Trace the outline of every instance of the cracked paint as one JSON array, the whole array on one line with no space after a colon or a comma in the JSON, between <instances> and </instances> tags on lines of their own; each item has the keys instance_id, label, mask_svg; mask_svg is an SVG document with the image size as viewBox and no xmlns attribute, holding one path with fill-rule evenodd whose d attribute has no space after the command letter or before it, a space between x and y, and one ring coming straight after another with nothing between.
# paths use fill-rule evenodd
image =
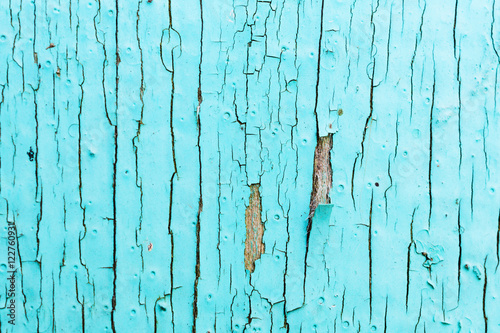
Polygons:
<instances>
[{"instance_id":1,"label":"cracked paint","mask_svg":"<svg viewBox=\"0 0 500 333\"><path fill-rule=\"evenodd\" d=\"M459 332L500 330L498 269L500 261L500 153L499 138L500 3L495 0L479 1L281 0L52 1L6 0L0 10L0 237L0 253L8 253L8 225L16 224L16 326L8 324L7 255L0 258L0 332L367 332Z\"/></svg>"}]
</instances>

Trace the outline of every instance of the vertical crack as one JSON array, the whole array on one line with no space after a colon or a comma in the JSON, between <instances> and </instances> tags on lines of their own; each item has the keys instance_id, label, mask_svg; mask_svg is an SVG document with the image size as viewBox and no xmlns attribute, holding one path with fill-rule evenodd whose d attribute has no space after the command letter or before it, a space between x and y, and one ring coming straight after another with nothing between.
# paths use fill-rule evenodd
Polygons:
<instances>
[{"instance_id":1,"label":"vertical crack","mask_svg":"<svg viewBox=\"0 0 500 333\"><path fill-rule=\"evenodd\" d=\"M456 0L455 3L454 17L453 30L453 37L454 53L455 59L456 57L456 50L457 52L456 44L457 46L456 37L456 27L458 12L458 0Z\"/></svg>"},{"instance_id":2,"label":"vertical crack","mask_svg":"<svg viewBox=\"0 0 500 333\"><path fill-rule=\"evenodd\" d=\"M461 120L462 108L462 103L461 94L462 90L461 83L462 83L460 73L461 51L459 51L459 55L457 61L457 79L456 77L458 84L458 129L459 151L459 178L461 169L463 155L462 146Z\"/></svg>"},{"instance_id":3,"label":"vertical crack","mask_svg":"<svg viewBox=\"0 0 500 333\"><path fill-rule=\"evenodd\" d=\"M3 105L5 101L4 94L5 88L8 84L8 80L5 85L1 85L2 89L1 90L0 112L0 116L1 118L2 109L2 105ZM1 172L0 175L0 193L2 193L2 181ZM31 160L33 159L34 153L31 154L33 155L29 155ZM0 124L0 135L2 129L1 122ZM0 171L2 166L1 159L0 160ZM8 64L7 67L6 71L8 71ZM31 147L30 148L30 152L32 152Z\"/></svg>"},{"instance_id":4,"label":"vertical crack","mask_svg":"<svg viewBox=\"0 0 500 333\"><path fill-rule=\"evenodd\" d=\"M388 332L387 331L387 321L388 305L388 296L386 296L385 312L384 315L384 333Z\"/></svg>"},{"instance_id":5,"label":"vertical crack","mask_svg":"<svg viewBox=\"0 0 500 333\"><path fill-rule=\"evenodd\" d=\"M80 264L85 268L87 275L87 280L89 283L90 279L89 271L82 257L82 252L81 245L82 241L86 236L87 232L86 219L86 207L83 203L83 191L82 168L82 128L82 121L84 93L85 74L84 67L80 64L82 72L82 81L80 85L81 95L79 99L78 127L78 166L79 188L79 206L82 211L82 216L83 236L80 232L79 241L79 256Z\"/></svg>"},{"instance_id":6,"label":"vertical crack","mask_svg":"<svg viewBox=\"0 0 500 333\"><path fill-rule=\"evenodd\" d=\"M490 178L490 172L488 164L488 155L486 147L486 138L488 137L489 129L489 120L487 111L486 107L484 107L485 123L482 130L482 138L483 148L484 162L487 178L488 181Z\"/></svg>"},{"instance_id":7,"label":"vertical crack","mask_svg":"<svg viewBox=\"0 0 500 333\"><path fill-rule=\"evenodd\" d=\"M366 119L363 131L361 146L361 155L360 166L362 166L364 157L365 147L365 141L367 129L368 129L370 124L373 119L372 117L373 115L373 95L374 89L376 86L374 85L375 63L375 59L373 59L372 71L370 81L370 99L369 104L370 108L370 112L367 118Z\"/></svg>"},{"instance_id":8,"label":"vertical crack","mask_svg":"<svg viewBox=\"0 0 500 333\"><path fill-rule=\"evenodd\" d=\"M442 292L441 299L441 303L442 303L441 307L443 318L443 322L446 322L446 316L445 318L446 313L445 304L445 297L444 282L442 282L442 287L441 294Z\"/></svg>"},{"instance_id":9,"label":"vertical crack","mask_svg":"<svg viewBox=\"0 0 500 333\"><path fill-rule=\"evenodd\" d=\"M220 136L218 133L217 138L217 142L218 164L218 177L217 182L218 186L217 207L217 218L218 230L217 234L218 238L217 244L218 258L218 286L220 285L221 267L221 263L222 261L220 245L221 243L221 163Z\"/></svg>"},{"instance_id":10,"label":"vertical crack","mask_svg":"<svg viewBox=\"0 0 500 333\"><path fill-rule=\"evenodd\" d=\"M390 11L389 26L388 31L387 50L386 66L385 79L386 81L389 68L390 58L390 45L391 39L392 21L392 17L393 3L391 3Z\"/></svg>"},{"instance_id":11,"label":"vertical crack","mask_svg":"<svg viewBox=\"0 0 500 333\"><path fill-rule=\"evenodd\" d=\"M113 280L112 284L113 288L112 296L111 321L111 328L113 333L116 333L115 321L116 303L117 260L117 250L116 243L117 239L116 235L117 231L117 202L116 194L117 172L118 150L118 126L119 90L119 64L120 62L118 37L119 17L119 0L115 0L115 5L115 81L115 110L114 143L115 152L114 150L113 171L113 244Z\"/></svg>"},{"instance_id":12,"label":"vertical crack","mask_svg":"<svg viewBox=\"0 0 500 333\"><path fill-rule=\"evenodd\" d=\"M373 61L368 66L372 66L371 76L369 73L370 85L370 92L369 107L370 111L368 117L366 118L365 125L363 129L362 139L361 144L361 157L360 166L362 166L364 157L365 147L364 143L365 143L366 134L367 130L373 119L373 102L374 90L378 85L374 85L374 80L376 64L376 57L375 59L376 51L374 52L375 34L376 28L373 20L375 12L378 10L379 3L377 1L377 6L374 10L372 2L371 7L371 14L370 23L372 27L371 46L370 55Z\"/></svg>"},{"instance_id":13,"label":"vertical crack","mask_svg":"<svg viewBox=\"0 0 500 333\"><path fill-rule=\"evenodd\" d=\"M144 90L145 92L144 82L143 49L142 51L139 35L140 7L142 3L142 0L138 1L136 16L136 38L139 51L141 80L139 90L139 96L141 104L140 109L140 118L137 122L137 128L135 137L132 140L132 145L135 156L135 184L140 193L139 201L140 205L139 228L136 228L136 246L140 247L140 251L142 267L144 271L143 244L139 245L137 239L138 231L142 231L143 215L143 196L142 177L139 176L139 147L141 128L143 124L144 110L145 105L144 100ZM139 280L139 296L140 292L140 278Z\"/></svg>"},{"instance_id":14,"label":"vertical crack","mask_svg":"<svg viewBox=\"0 0 500 333\"><path fill-rule=\"evenodd\" d=\"M196 260L195 273L194 290L193 313L193 321L192 332L196 333L196 324L198 312L198 286L200 274L200 234L201 224L200 218L203 207L202 184L202 161L201 138L202 131L201 127L200 110L203 98L202 97L202 73L203 51L203 30L204 26L203 15L203 0L200 0L200 17L201 21L200 38L200 58L199 65L198 98L197 116L198 138L197 142L199 163L199 205L196 224Z\"/></svg>"},{"instance_id":15,"label":"vertical crack","mask_svg":"<svg viewBox=\"0 0 500 333\"><path fill-rule=\"evenodd\" d=\"M406 307L406 312L408 312L408 302L409 298L410 282L410 273L411 261L410 263L411 257L411 248L414 243L413 234L413 225L415 214L417 208L416 207L413 211L412 216L410 227L410 242L408 246L407 257L407 269L406 273L407 277L406 290L406 303L405 301Z\"/></svg>"},{"instance_id":16,"label":"vertical crack","mask_svg":"<svg viewBox=\"0 0 500 333\"><path fill-rule=\"evenodd\" d=\"M39 189L39 167L38 163L39 141L39 120L38 109L37 96L38 90L40 86L40 80L37 87L35 88L32 87L34 98L33 96L35 119L35 152L34 156L35 164L35 201L38 201Z\"/></svg>"},{"instance_id":17,"label":"vertical crack","mask_svg":"<svg viewBox=\"0 0 500 333\"><path fill-rule=\"evenodd\" d=\"M427 3L424 3L424 7L422 12L420 24L419 31L415 39L414 53L413 54L411 62L411 72L410 83L411 89L410 93L411 97L410 112L410 124L411 124L413 112L413 107L414 99L413 101L414 89L413 81L414 71L414 64L417 52L418 46L421 40L422 40L423 32L422 30L426 8Z\"/></svg>"},{"instance_id":18,"label":"vertical crack","mask_svg":"<svg viewBox=\"0 0 500 333\"><path fill-rule=\"evenodd\" d=\"M80 301L79 296L78 281L76 273L75 274L75 279L76 297L77 301L80 305L81 309L81 313L82 329L82 333L85 333L85 298L83 294L82 297L82 301Z\"/></svg>"},{"instance_id":19,"label":"vertical crack","mask_svg":"<svg viewBox=\"0 0 500 333\"><path fill-rule=\"evenodd\" d=\"M343 320L343 316L345 305L345 297L346 291L346 287L344 284L344 288L343 290L341 306L340 317L341 321Z\"/></svg>"},{"instance_id":20,"label":"vertical crack","mask_svg":"<svg viewBox=\"0 0 500 333\"><path fill-rule=\"evenodd\" d=\"M104 34L104 39L105 40L101 41L98 36L97 22L96 22L98 15L100 20L101 10L101 1L99 0L98 3L98 9L95 16L94 15L93 21L95 36L97 42L101 45L103 52L104 58L102 64L102 93L104 101L104 104L105 114L109 124L109 125L113 126L111 120L109 116L107 105L107 96L105 88L105 70L108 59L107 61L106 41L105 36Z\"/></svg>"},{"instance_id":21,"label":"vertical crack","mask_svg":"<svg viewBox=\"0 0 500 333\"><path fill-rule=\"evenodd\" d=\"M432 170L433 148L433 118L435 98L436 79L435 64L434 62L433 84L432 89L431 105L430 110L429 133L429 152L428 175L428 184L429 204L428 227L430 229L432 213L432 202L433 204L432 195ZM434 56L434 50L433 53Z\"/></svg>"},{"instance_id":22,"label":"vertical crack","mask_svg":"<svg viewBox=\"0 0 500 333\"><path fill-rule=\"evenodd\" d=\"M395 161L396 158L398 153L399 139L399 112L397 112L396 115L395 133L395 140L394 155L393 160Z\"/></svg>"},{"instance_id":23,"label":"vertical crack","mask_svg":"<svg viewBox=\"0 0 500 333\"><path fill-rule=\"evenodd\" d=\"M351 196L353 204L354 209L356 212L356 203L354 195L354 188L355 174L355 170L358 158L359 158L360 153L358 153L355 158L354 161L352 170L351 181Z\"/></svg>"},{"instance_id":24,"label":"vertical crack","mask_svg":"<svg viewBox=\"0 0 500 333\"><path fill-rule=\"evenodd\" d=\"M420 322L422 313L422 309L423 297L421 292L420 306L419 313L417 320L417 322L414 329L414 333L418 332L417 331L418 326ZM425 331L425 322L424 324L424 333Z\"/></svg>"},{"instance_id":25,"label":"vertical crack","mask_svg":"<svg viewBox=\"0 0 500 333\"><path fill-rule=\"evenodd\" d=\"M411 123L413 112L413 106L414 102L413 98L414 92L414 86L413 82L414 72L414 64L418 46L418 37L416 37L415 41L414 52L411 60L410 67L411 71L410 82L410 115L409 120L410 118L410 125Z\"/></svg>"},{"instance_id":26,"label":"vertical crack","mask_svg":"<svg viewBox=\"0 0 500 333\"><path fill-rule=\"evenodd\" d=\"M174 190L174 179L178 172L176 160L175 139L175 135L173 123L174 115L175 80L175 69L174 52L175 46L171 51L171 63L172 69L169 71L163 62L162 51L162 45L160 45L160 56L163 64L166 70L171 73L171 83L170 106L170 129L171 139L172 159L174 170L171 176L170 181L169 213L168 228L168 232L170 239L171 248L170 269L170 278L171 282L170 289L170 303L171 311L172 329L175 333L175 325L173 303L174 281L174 235L172 229L172 213ZM170 42L170 34L172 30L178 34L173 28L171 8L171 1L169 0L168 5L169 28L168 33ZM162 32L162 39L160 44L162 44L164 36Z\"/></svg>"},{"instance_id":27,"label":"vertical crack","mask_svg":"<svg viewBox=\"0 0 500 333\"><path fill-rule=\"evenodd\" d=\"M170 250L171 254L170 259L170 303L171 313L172 329L175 333L175 323L174 318L175 318L173 306L174 278L174 249L175 245L174 234L172 228L172 214L173 210L174 184L175 177L178 176L178 172L176 160L175 137L174 127L173 123L174 119L175 82L175 61L174 52L177 47L179 47L182 53L182 44L180 35L173 27L173 21L171 9L171 1L169 0L168 3L168 9L169 27L163 30L160 42L160 59L165 70L171 74L170 79L171 83L170 102L170 115L169 119L170 127L171 143L172 161L174 169L170 178L169 212L168 225L168 233L170 240ZM168 68L164 61L163 54L163 42L166 30L168 33L168 41L170 44L172 38L171 33L174 32L179 38L179 45L174 46L170 51L171 70Z\"/></svg>"},{"instance_id":28,"label":"vertical crack","mask_svg":"<svg viewBox=\"0 0 500 333\"><path fill-rule=\"evenodd\" d=\"M388 223L388 204L387 193L389 190L389 189L393 187L393 180L391 174L391 162L390 164L391 157L389 154L388 159L388 167L387 171L390 182L390 184L386 189L384 192L384 195L385 207L384 207L386 219L386 226Z\"/></svg>"},{"instance_id":29,"label":"vertical crack","mask_svg":"<svg viewBox=\"0 0 500 333\"><path fill-rule=\"evenodd\" d=\"M497 110L497 90L498 74L500 66L500 55L496 47L494 38L494 34L495 12L495 8L496 0L493 0L492 5L492 20L490 32L490 36L494 52L497 58L497 66L495 74L495 78L494 101L494 110Z\"/></svg>"},{"instance_id":30,"label":"vertical crack","mask_svg":"<svg viewBox=\"0 0 500 333\"><path fill-rule=\"evenodd\" d=\"M496 0L493 0L492 3L492 19L490 33L490 37L492 44L493 49L496 56L498 60L499 65L500 63L500 55L496 47L494 37L494 33L495 15L495 8Z\"/></svg>"},{"instance_id":31,"label":"vertical crack","mask_svg":"<svg viewBox=\"0 0 500 333\"><path fill-rule=\"evenodd\" d=\"M291 332L290 331L290 328L288 323L287 312L287 302L286 295L287 287L286 278L288 274L288 246L290 241L290 237L289 226L290 222L289 218L290 206L289 207L286 216L286 225L287 239L285 245L285 250L284 254L285 258L285 267L283 277L283 297L284 305L283 309L284 325L285 328L287 333ZM500 231L499 234L500 236Z\"/></svg>"},{"instance_id":32,"label":"vertical crack","mask_svg":"<svg viewBox=\"0 0 500 333\"><path fill-rule=\"evenodd\" d=\"M498 221L497 238L496 251L497 263L495 271L497 270L500 263L500 210L499 212Z\"/></svg>"},{"instance_id":33,"label":"vertical crack","mask_svg":"<svg viewBox=\"0 0 500 333\"><path fill-rule=\"evenodd\" d=\"M56 312L55 293L55 286L54 275L52 271L52 323L53 331L56 332L57 332L56 318Z\"/></svg>"},{"instance_id":34,"label":"vertical crack","mask_svg":"<svg viewBox=\"0 0 500 333\"><path fill-rule=\"evenodd\" d=\"M472 162L471 180L470 188L471 194L470 204L471 210L471 222L473 221L474 211L474 165Z\"/></svg>"},{"instance_id":35,"label":"vertical crack","mask_svg":"<svg viewBox=\"0 0 500 333\"><path fill-rule=\"evenodd\" d=\"M320 33L318 43L318 56L317 69L316 88L315 86L316 95L314 109L314 113L316 120L316 130L317 136L319 139L319 123L317 111L319 92L320 75L321 55L321 51L323 32L323 22L324 4L324 0L321 1L320 23Z\"/></svg>"}]
</instances>

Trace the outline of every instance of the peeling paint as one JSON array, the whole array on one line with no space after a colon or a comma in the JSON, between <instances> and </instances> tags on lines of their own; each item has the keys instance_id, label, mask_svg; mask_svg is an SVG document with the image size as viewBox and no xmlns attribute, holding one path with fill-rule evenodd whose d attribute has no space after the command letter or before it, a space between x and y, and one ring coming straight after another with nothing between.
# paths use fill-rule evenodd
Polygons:
<instances>
[{"instance_id":1,"label":"peeling paint","mask_svg":"<svg viewBox=\"0 0 500 333\"><path fill-rule=\"evenodd\" d=\"M498 332L500 327L500 163L500 1L236 0L90 1L6 0L0 8L0 293L0 332L438 332ZM8 252L16 251L16 326L9 325ZM10 225L16 226L15 246L8 245Z\"/></svg>"},{"instance_id":2,"label":"peeling paint","mask_svg":"<svg viewBox=\"0 0 500 333\"><path fill-rule=\"evenodd\" d=\"M261 197L259 192L260 184L252 184L250 187L250 194L248 207L246 208L245 215L246 235L244 256L245 258L245 268L251 272L254 272L256 260L260 259L261 255L265 252L265 244L263 243L264 227L261 217Z\"/></svg>"}]
</instances>

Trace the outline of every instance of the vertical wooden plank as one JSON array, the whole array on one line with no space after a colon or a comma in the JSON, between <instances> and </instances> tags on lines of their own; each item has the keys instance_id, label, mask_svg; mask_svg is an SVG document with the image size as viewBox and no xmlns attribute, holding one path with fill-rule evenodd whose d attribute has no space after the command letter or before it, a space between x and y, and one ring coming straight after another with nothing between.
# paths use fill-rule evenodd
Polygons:
<instances>
[{"instance_id":1,"label":"vertical wooden plank","mask_svg":"<svg viewBox=\"0 0 500 333\"><path fill-rule=\"evenodd\" d=\"M170 93L173 99L168 106L172 141L172 158L175 168L170 175L169 234L173 243L170 275L172 280L171 303L174 329L178 331L195 330L197 313L200 313L198 300L206 296L200 296L199 286L200 280L200 259L203 254L200 250L202 225L200 219L203 208L201 169L202 164L201 153L201 107L201 72L202 50L201 41L203 37L201 15L203 3L199 1L182 2L178 1L171 1L169 15L171 24L163 33L163 51L162 56L167 69L172 71L172 84ZM171 320L165 320L165 324L171 324Z\"/></svg>"},{"instance_id":2,"label":"vertical wooden plank","mask_svg":"<svg viewBox=\"0 0 500 333\"><path fill-rule=\"evenodd\" d=\"M82 227L79 237L79 254L81 275L77 279L80 300L86 319L95 317L95 321L82 319L86 330L110 329L113 325L111 318L113 290L113 242L114 226L113 191L114 177L113 156L115 151L114 130L106 104L107 100L102 94L107 82L113 82L111 77L108 81L104 78L107 54L113 55L113 51L106 48L104 35L98 30L100 20L105 20L102 25L104 29L113 23L113 17L102 15L103 9L99 2L79 2L75 9L77 13L77 40L76 59L79 64L79 83L81 91L78 114L78 167L80 206L83 216L81 223Z\"/></svg>"},{"instance_id":3,"label":"vertical wooden plank","mask_svg":"<svg viewBox=\"0 0 500 333\"><path fill-rule=\"evenodd\" d=\"M119 2L117 32L120 61L118 65L118 95L117 128L118 140L116 198L117 221L116 228L116 296L115 323L117 331L131 329L140 331L145 330L162 329L166 318L157 314L167 311L166 303L173 288L163 281L170 281L170 264L171 252L170 239L166 225L169 218L169 200L168 183L173 169L170 150L171 134L167 129L170 121L168 107L171 97L162 90L161 82L170 83L170 73L159 70L162 63L160 55L163 29L169 24L149 18L156 11L168 12L167 5L139 1L135 3ZM150 156L155 156L155 163L149 162Z\"/></svg>"},{"instance_id":4,"label":"vertical wooden plank","mask_svg":"<svg viewBox=\"0 0 500 333\"><path fill-rule=\"evenodd\" d=\"M31 86L27 86L26 81L36 88L36 73L27 73L25 82L22 65L26 57L26 64L33 70L32 59L28 56L31 52L23 56L23 50L27 49L25 40L34 34L34 18L30 23L26 22L24 31L19 17L26 17L19 2L11 2L5 10L4 20L7 24L3 33L2 51L4 67L2 71L4 75L2 93L1 127L2 145L2 196L5 200L2 213L5 214L5 221L14 223L17 227L17 235L26 234L25 239L17 237L16 266L20 273L16 275L16 288L20 295L16 299L18 313L22 313L31 307L38 308L38 295L31 291L31 286L35 286L34 290L38 290L40 285L40 272L38 264L34 262L36 258L36 221L40 205L36 201L37 195L35 163L29 163L29 158L21 152L31 146L36 151L35 145L36 137L35 131L36 125L35 116L35 94ZM36 329L36 320L28 322L27 313L24 318L20 318L18 322L19 326L31 329ZM7 298L9 284L6 279L10 266L7 265L7 256L5 256L5 272L2 277L6 287L3 296ZM16 182L19 178L28 180L23 188L16 187ZM25 274L31 274L37 279L24 279ZM10 318L3 313L2 322L6 323ZM25 198L30 201L30 205L24 206L22 202ZM1 234L7 239L8 233L6 228ZM29 319L36 319L32 312ZM25 7L25 12L29 11L30 7ZM25 92L24 97L19 92ZM6 331L9 327L4 325ZM17 113L18 108L21 112Z\"/></svg>"}]
</instances>

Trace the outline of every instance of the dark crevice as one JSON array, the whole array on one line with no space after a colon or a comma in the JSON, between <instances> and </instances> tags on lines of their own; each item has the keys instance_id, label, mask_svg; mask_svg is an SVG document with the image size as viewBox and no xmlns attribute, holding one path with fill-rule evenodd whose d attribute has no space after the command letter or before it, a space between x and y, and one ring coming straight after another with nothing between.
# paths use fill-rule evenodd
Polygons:
<instances>
[{"instance_id":1,"label":"dark crevice","mask_svg":"<svg viewBox=\"0 0 500 333\"><path fill-rule=\"evenodd\" d=\"M174 171L170 178L169 212L168 223L168 232L170 240L170 249L171 253L170 260L170 303L171 311L172 331L175 332L175 325L173 303L174 281L174 236L172 228L172 214L174 190L174 181L178 171L177 169L175 143L175 135L173 122L174 118L174 108L175 86L175 75L174 48L171 51L171 64L172 68L170 72L164 64L166 71L171 73L171 83L170 106L170 116L169 120L170 126L171 144L172 160ZM174 29L172 27L171 4L169 0L169 9L168 13L169 17L169 40L170 38L170 31ZM160 56L163 64L163 58L161 53L162 45L160 45ZM163 40L163 32L162 34L162 42Z\"/></svg>"},{"instance_id":2,"label":"dark crevice","mask_svg":"<svg viewBox=\"0 0 500 333\"><path fill-rule=\"evenodd\" d=\"M432 205L433 201L432 196L432 170L433 148L433 123L434 119L433 118L435 99L436 82L436 78L435 63L434 64L434 70L432 91L431 102L430 112L429 131L429 152L428 175L428 185L429 205L428 226L429 230L431 225L432 209Z\"/></svg>"},{"instance_id":3,"label":"dark crevice","mask_svg":"<svg viewBox=\"0 0 500 333\"><path fill-rule=\"evenodd\" d=\"M470 187L471 195L470 201L471 213L471 221L473 221L474 213L474 173L474 165L472 162L471 179Z\"/></svg>"},{"instance_id":4,"label":"dark crevice","mask_svg":"<svg viewBox=\"0 0 500 333\"><path fill-rule=\"evenodd\" d=\"M200 242L201 220L201 213L203 209L202 180L202 160L201 137L202 132L200 112L201 106L203 100L202 91L202 74L203 52L203 34L204 30L203 11L203 0L200 0L200 20L201 24L200 33L200 56L199 67L198 96L197 119L198 136L197 140L199 171L199 204L196 223L196 256L195 275L193 301L193 319L192 332L196 333L197 326L196 325L198 313L198 286L200 275Z\"/></svg>"},{"instance_id":5,"label":"dark crevice","mask_svg":"<svg viewBox=\"0 0 500 333\"><path fill-rule=\"evenodd\" d=\"M422 311L422 309L423 297L421 293L420 302L420 307L418 316L416 324L414 329L414 333L417 333L417 329L421 319ZM424 324L424 331L425 329L425 322Z\"/></svg>"},{"instance_id":6,"label":"dark crevice","mask_svg":"<svg viewBox=\"0 0 500 333\"><path fill-rule=\"evenodd\" d=\"M457 61L457 71L458 93L458 127L459 159L459 178L461 169L463 152L462 151L462 140L461 125L462 103L461 95L462 89L461 85L460 66L461 56L459 50L459 55Z\"/></svg>"},{"instance_id":7,"label":"dark crevice","mask_svg":"<svg viewBox=\"0 0 500 333\"><path fill-rule=\"evenodd\" d=\"M461 215L461 204L459 201L458 214L457 224L458 232L458 246L459 250L458 257L457 280L458 285L457 300L457 307L460 301L461 287L461 277L462 255L462 236Z\"/></svg>"},{"instance_id":8,"label":"dark crevice","mask_svg":"<svg viewBox=\"0 0 500 333\"><path fill-rule=\"evenodd\" d=\"M389 154L388 159L388 167L387 171L390 182L390 184L386 189L384 192L384 197L385 205L384 207L386 219L386 226L388 223L388 204L387 193L393 186L393 181L391 173L391 165L390 160L391 162L391 157Z\"/></svg>"},{"instance_id":9,"label":"dark crevice","mask_svg":"<svg viewBox=\"0 0 500 333\"><path fill-rule=\"evenodd\" d=\"M445 300L445 295L444 286L444 282L442 282L441 299L441 307L443 318L443 322L446 322L446 317Z\"/></svg>"},{"instance_id":10,"label":"dark crevice","mask_svg":"<svg viewBox=\"0 0 500 333\"><path fill-rule=\"evenodd\" d=\"M457 43L456 36L456 27L458 12L458 0L456 0L455 3L454 19L453 28L453 37L454 53L455 59L457 55L456 54L457 49L456 47Z\"/></svg>"},{"instance_id":11,"label":"dark crevice","mask_svg":"<svg viewBox=\"0 0 500 333\"><path fill-rule=\"evenodd\" d=\"M290 223L289 217L290 207L289 208L286 217L286 225L287 239L285 245L285 250L284 254L285 258L285 265L283 277L283 298L284 304L283 308L284 326L286 330L287 333L291 332L290 331L290 328L288 322L287 313L286 308L287 310L287 300L286 296L287 290L287 285L286 280L288 273L288 248L290 240L290 233L289 229Z\"/></svg>"},{"instance_id":12,"label":"dark crevice","mask_svg":"<svg viewBox=\"0 0 500 333\"><path fill-rule=\"evenodd\" d=\"M387 333L387 321L388 305L388 296L386 296L385 312L384 315L384 333Z\"/></svg>"},{"instance_id":13,"label":"dark crevice","mask_svg":"<svg viewBox=\"0 0 500 333\"><path fill-rule=\"evenodd\" d=\"M357 161L360 155L359 152L355 157L352 170L351 181L351 198L353 203L353 207L356 212L356 203L354 193L355 172Z\"/></svg>"},{"instance_id":14,"label":"dark crevice","mask_svg":"<svg viewBox=\"0 0 500 333\"><path fill-rule=\"evenodd\" d=\"M114 138L114 144L113 175L113 267L113 287L111 307L111 328L113 333L116 333L115 320L117 289L116 291L117 283L117 248L116 244L117 240L116 233L117 235L117 197L116 199L117 175L118 149L118 117L119 95L118 97L119 89L119 65L120 61L119 52L119 41L118 37L119 17L119 0L115 0L115 5L115 81L115 115Z\"/></svg>"},{"instance_id":15,"label":"dark crevice","mask_svg":"<svg viewBox=\"0 0 500 333\"><path fill-rule=\"evenodd\" d=\"M81 309L81 321L82 323L81 325L82 331L80 332L85 333L85 298L83 294L82 297L82 301L80 301L79 296L78 281L76 273L75 275L75 279L76 297L77 301L80 305Z\"/></svg>"},{"instance_id":16,"label":"dark crevice","mask_svg":"<svg viewBox=\"0 0 500 333\"><path fill-rule=\"evenodd\" d=\"M413 226L416 209L416 207L413 211L410 226L410 242L408 246L407 257L407 269L406 273L407 277L406 290L406 303L405 301L406 307L406 311L408 314L409 289L410 291L410 281L411 253L411 248L414 243L413 234Z\"/></svg>"},{"instance_id":17,"label":"dark crevice","mask_svg":"<svg viewBox=\"0 0 500 333\"><path fill-rule=\"evenodd\" d=\"M498 269L500 262L500 212L499 210L498 223L497 234L496 251L497 263L495 271Z\"/></svg>"},{"instance_id":18,"label":"dark crevice","mask_svg":"<svg viewBox=\"0 0 500 333\"><path fill-rule=\"evenodd\" d=\"M387 48L387 52L386 57L387 55L386 61L386 65L385 80L387 80L388 70L389 72L390 54L390 46L391 40L392 20L392 15L393 3L391 3L390 14L388 31Z\"/></svg>"},{"instance_id":19,"label":"dark crevice","mask_svg":"<svg viewBox=\"0 0 500 333\"><path fill-rule=\"evenodd\" d=\"M341 320L343 320L343 316L345 305L345 300L346 288L344 284L343 294L342 295L342 299L340 315Z\"/></svg>"},{"instance_id":20,"label":"dark crevice","mask_svg":"<svg viewBox=\"0 0 500 333\"><path fill-rule=\"evenodd\" d=\"M484 283L483 287L482 304L482 309L484 322L485 328L485 333L489 332L488 331L488 318L486 312L486 302L487 282L487 272L486 267L487 257L486 255L483 266L484 272Z\"/></svg>"},{"instance_id":21,"label":"dark crevice","mask_svg":"<svg viewBox=\"0 0 500 333\"><path fill-rule=\"evenodd\" d=\"M366 119L363 131L361 145L361 155L360 166L364 165L363 164L365 149L365 142L367 130L370 126L373 119L373 113L374 107L373 102L374 94L374 90L378 85L374 85L374 80L376 64L376 60L375 55L376 55L375 42L375 33L376 29L374 21L373 22L375 12L378 10L378 1L377 3L377 7L373 8L373 2L372 4L370 22L371 27L372 25L371 45L370 54L372 61L369 65L371 65L372 69L370 74L368 74L370 81L370 90L369 109L370 111L368 116Z\"/></svg>"},{"instance_id":22,"label":"dark crevice","mask_svg":"<svg viewBox=\"0 0 500 333\"><path fill-rule=\"evenodd\" d=\"M316 84L315 91L316 91L316 95L314 109L314 113L316 121L316 130L317 138L319 139L320 132L319 129L319 121L317 111L318 102L319 94L320 72L321 64L321 51L322 47L323 29L323 24L324 4L324 0L321 1L320 23L320 27L318 45L318 55Z\"/></svg>"}]
</instances>

